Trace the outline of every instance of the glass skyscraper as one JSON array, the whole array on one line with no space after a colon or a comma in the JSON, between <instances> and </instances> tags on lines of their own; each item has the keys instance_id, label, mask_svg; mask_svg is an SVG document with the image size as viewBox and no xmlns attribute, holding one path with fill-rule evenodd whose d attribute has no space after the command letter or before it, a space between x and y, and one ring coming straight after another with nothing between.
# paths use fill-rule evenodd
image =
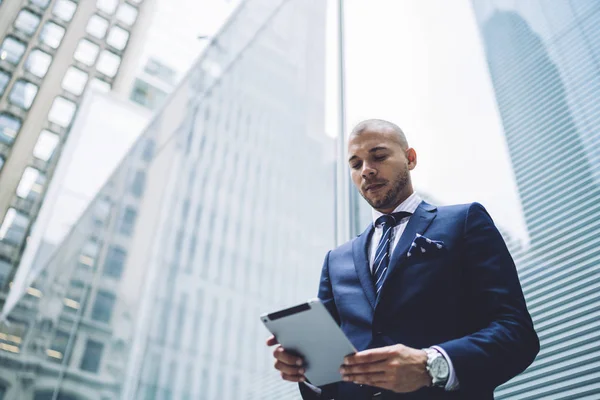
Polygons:
<instances>
[{"instance_id":1,"label":"glass skyscraper","mask_svg":"<svg viewBox=\"0 0 600 400\"><path fill-rule=\"evenodd\" d=\"M8 316L9 324L0 325L0 390L10 399L109 399L282 399L299 397L296 385L283 381L273 369L272 356L264 344L268 333L258 315L314 297L324 256L334 244L334 145L324 133L325 25L325 3L320 0L250 0L242 3L164 105L46 265L35 265L27 279L26 292Z\"/></svg>"},{"instance_id":2,"label":"glass skyscraper","mask_svg":"<svg viewBox=\"0 0 600 400\"><path fill-rule=\"evenodd\" d=\"M592 0L511 2L488 0L472 0L481 33L499 110L503 125L530 239L530 246L513 252L529 307L541 342L541 351L534 364L525 372L497 390L497 399L596 399L600 397L600 374L597 369L600 358L600 331L597 326L600 315L600 113L597 100L600 93L600 3Z\"/></svg>"}]
</instances>

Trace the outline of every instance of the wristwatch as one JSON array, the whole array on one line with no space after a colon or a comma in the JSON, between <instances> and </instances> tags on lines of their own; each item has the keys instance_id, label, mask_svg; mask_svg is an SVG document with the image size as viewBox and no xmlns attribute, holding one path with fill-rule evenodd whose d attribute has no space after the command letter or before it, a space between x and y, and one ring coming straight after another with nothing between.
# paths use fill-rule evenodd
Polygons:
<instances>
[{"instance_id":1,"label":"wristwatch","mask_svg":"<svg viewBox=\"0 0 600 400\"><path fill-rule=\"evenodd\" d=\"M449 377L449 366L447 361L443 355L435 349L431 348L426 348L422 349L427 353L427 363L426 368L429 374L432 379L432 385L438 387L445 387Z\"/></svg>"}]
</instances>

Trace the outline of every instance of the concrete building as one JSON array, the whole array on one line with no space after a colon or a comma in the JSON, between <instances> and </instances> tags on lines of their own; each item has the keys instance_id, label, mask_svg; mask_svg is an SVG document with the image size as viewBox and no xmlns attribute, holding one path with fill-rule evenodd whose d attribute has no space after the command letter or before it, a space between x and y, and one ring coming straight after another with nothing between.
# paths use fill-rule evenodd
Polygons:
<instances>
[{"instance_id":1,"label":"concrete building","mask_svg":"<svg viewBox=\"0 0 600 400\"><path fill-rule=\"evenodd\" d=\"M597 368L600 355L600 333L597 322L600 315L599 269L600 251L600 114L596 101L600 93L600 69L597 62L600 50L600 3L596 1L549 2L543 1L512 2L500 0L473 0L475 14L480 27L491 77L521 200L530 240L527 251L513 251L525 294L541 343L541 350L534 364L524 373L497 390L496 399L600 399L600 375Z\"/></svg>"},{"instance_id":2,"label":"concrete building","mask_svg":"<svg viewBox=\"0 0 600 400\"><path fill-rule=\"evenodd\" d=\"M49 399L54 393L61 399L275 399L298 398L296 385L284 383L272 368L270 352L263 344L267 334L258 315L314 297L325 252L334 245L334 150L332 141L324 134L325 4L319 0L252 0L243 2L157 114L55 252L8 317L9 324L0 327L0 383L7 399Z\"/></svg>"},{"instance_id":3,"label":"concrete building","mask_svg":"<svg viewBox=\"0 0 600 400\"><path fill-rule=\"evenodd\" d=\"M29 233L35 221L63 147L67 141L72 122L76 114L83 94L87 88L96 87L105 90L112 89L126 98L132 87L133 75L137 70L138 54L154 0L104 0L75 2L71 0L5 0L0 3L0 189L0 283L0 307L3 303L8 284L13 278Z\"/></svg>"}]
</instances>

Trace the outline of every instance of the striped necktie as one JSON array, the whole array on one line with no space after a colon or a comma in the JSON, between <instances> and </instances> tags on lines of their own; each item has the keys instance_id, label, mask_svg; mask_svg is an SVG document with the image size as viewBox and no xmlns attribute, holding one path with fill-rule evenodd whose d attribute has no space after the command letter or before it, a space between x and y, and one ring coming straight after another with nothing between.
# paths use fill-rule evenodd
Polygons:
<instances>
[{"instance_id":1,"label":"striped necktie","mask_svg":"<svg viewBox=\"0 0 600 400\"><path fill-rule=\"evenodd\" d=\"M412 215L411 213L405 212L398 212L396 213L383 215L376 220L375 225L378 226L383 223L383 232L376 250L373 267L373 280L377 295L378 296L385 279L385 275L388 269L390 257L390 247L393 227L399 224L401 220Z\"/></svg>"}]
</instances>

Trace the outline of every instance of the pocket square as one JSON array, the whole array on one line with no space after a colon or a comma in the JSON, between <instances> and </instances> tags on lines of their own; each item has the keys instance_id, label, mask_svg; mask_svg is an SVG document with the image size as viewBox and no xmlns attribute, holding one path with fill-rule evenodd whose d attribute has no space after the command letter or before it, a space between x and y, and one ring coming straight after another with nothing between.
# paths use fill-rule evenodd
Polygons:
<instances>
[{"instance_id":1,"label":"pocket square","mask_svg":"<svg viewBox=\"0 0 600 400\"><path fill-rule=\"evenodd\" d=\"M407 253L407 257L410 257L415 254L438 251L444 249L444 244L442 241L438 241L430 239L417 233L415 238L410 247Z\"/></svg>"}]
</instances>

